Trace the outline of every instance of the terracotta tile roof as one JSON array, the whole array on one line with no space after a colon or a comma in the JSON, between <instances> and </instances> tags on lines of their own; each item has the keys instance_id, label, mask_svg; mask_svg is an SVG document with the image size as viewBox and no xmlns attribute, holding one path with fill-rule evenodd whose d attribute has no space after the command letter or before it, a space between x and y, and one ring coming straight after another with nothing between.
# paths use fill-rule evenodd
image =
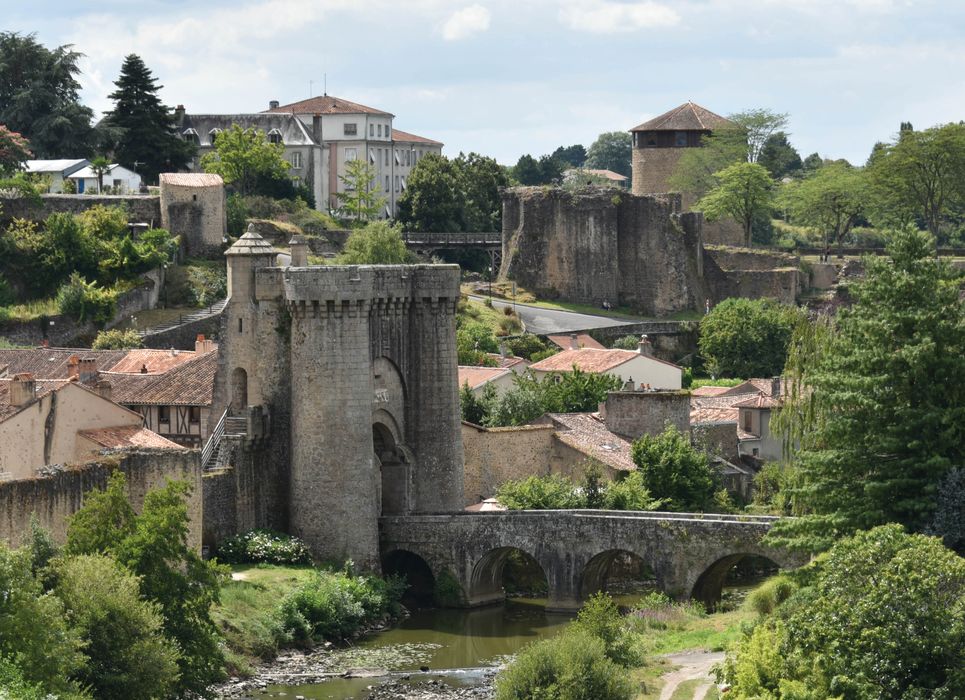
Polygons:
<instances>
[{"instance_id":1,"label":"terracotta tile roof","mask_svg":"<svg viewBox=\"0 0 965 700\"><path fill-rule=\"evenodd\" d=\"M160 182L174 186L199 187L222 186L224 182L220 175L208 173L161 173L159 176Z\"/></svg>"},{"instance_id":2,"label":"terracotta tile roof","mask_svg":"<svg viewBox=\"0 0 965 700\"><path fill-rule=\"evenodd\" d=\"M633 128L629 131L680 131L711 130L725 124L731 124L729 120L706 109L692 102L685 103Z\"/></svg>"},{"instance_id":3,"label":"terracotta tile roof","mask_svg":"<svg viewBox=\"0 0 965 700\"><path fill-rule=\"evenodd\" d=\"M739 416L739 411L735 406L738 402L754 397L754 393L746 392L739 395L722 394L714 396L700 396L692 393L691 400L691 425L710 423L729 422L737 423Z\"/></svg>"},{"instance_id":4,"label":"terracotta tile roof","mask_svg":"<svg viewBox=\"0 0 965 700\"><path fill-rule=\"evenodd\" d=\"M392 116L390 113L332 96L322 95L280 106L265 111L271 113L320 114L370 114Z\"/></svg>"},{"instance_id":5,"label":"terracotta tile roof","mask_svg":"<svg viewBox=\"0 0 965 700\"><path fill-rule=\"evenodd\" d=\"M727 395L739 395L751 393L757 393L762 392L768 395L772 394L772 383L770 379L758 378L752 378L730 388L726 392Z\"/></svg>"},{"instance_id":6,"label":"terracotta tile roof","mask_svg":"<svg viewBox=\"0 0 965 700\"><path fill-rule=\"evenodd\" d=\"M214 382L218 361L218 352L208 352L179 365L162 374L147 374L105 373L101 376L111 382L112 390L112 401L125 405L177 405L208 406L212 403Z\"/></svg>"},{"instance_id":7,"label":"terracotta tile roof","mask_svg":"<svg viewBox=\"0 0 965 700\"><path fill-rule=\"evenodd\" d=\"M564 171L562 175L569 177L577 177L584 174L602 177L608 180L616 182L624 182L628 180L627 177L619 173L606 169L572 168Z\"/></svg>"},{"instance_id":8,"label":"terracotta tile roof","mask_svg":"<svg viewBox=\"0 0 965 700\"><path fill-rule=\"evenodd\" d=\"M444 143L409 133L393 128L392 131L392 138L394 141L411 143L420 143L428 145L438 146L442 147Z\"/></svg>"},{"instance_id":9,"label":"terracotta tile roof","mask_svg":"<svg viewBox=\"0 0 965 700\"><path fill-rule=\"evenodd\" d=\"M576 339L577 345L581 348L606 349L603 345L586 333L578 333ZM572 334L554 334L546 336L549 341L555 344L564 350L571 349L572 339Z\"/></svg>"},{"instance_id":10,"label":"terracotta tile roof","mask_svg":"<svg viewBox=\"0 0 965 700\"><path fill-rule=\"evenodd\" d=\"M782 403L781 399L766 395L763 391L756 396L751 397L734 404L735 408L750 408L771 409L780 407Z\"/></svg>"},{"instance_id":11,"label":"terracotta tile roof","mask_svg":"<svg viewBox=\"0 0 965 700\"><path fill-rule=\"evenodd\" d=\"M574 413L570 414L547 414L546 418L550 419L557 430L555 437L563 443L615 469L622 470L632 470L637 469L631 458L632 441L609 431L597 414L583 413Z\"/></svg>"},{"instance_id":12,"label":"terracotta tile roof","mask_svg":"<svg viewBox=\"0 0 965 700\"><path fill-rule=\"evenodd\" d=\"M460 388L466 384L468 384L472 390L501 377L511 374L511 370L507 368L495 367L458 366L458 382Z\"/></svg>"},{"instance_id":13,"label":"terracotta tile roof","mask_svg":"<svg viewBox=\"0 0 965 700\"><path fill-rule=\"evenodd\" d=\"M162 449L176 449L181 450L185 448L142 426L120 426L98 429L78 431L78 434L87 438L104 448L133 448L131 447Z\"/></svg>"},{"instance_id":14,"label":"terracotta tile roof","mask_svg":"<svg viewBox=\"0 0 965 700\"><path fill-rule=\"evenodd\" d=\"M163 373L194 359L198 356L194 351L176 350L132 349L121 359L108 369L113 373L140 373L142 368L146 368L148 374L154 374Z\"/></svg>"},{"instance_id":15,"label":"terracotta tile roof","mask_svg":"<svg viewBox=\"0 0 965 700\"><path fill-rule=\"evenodd\" d=\"M26 372L32 373L36 379L65 379L69 377L69 362L72 355L80 358L93 357L96 361L96 366L99 371L105 371L123 359L129 351L123 350L106 350L96 351L88 349L54 348L32 348L30 349L10 349L0 350L0 365L8 365L7 373L11 375Z\"/></svg>"},{"instance_id":16,"label":"terracotta tile roof","mask_svg":"<svg viewBox=\"0 0 965 700\"><path fill-rule=\"evenodd\" d=\"M531 365L531 370L549 372L572 371L574 365L582 371L596 373L603 373L639 356L637 352L628 350L614 349L581 348L577 350L565 350Z\"/></svg>"},{"instance_id":17,"label":"terracotta tile roof","mask_svg":"<svg viewBox=\"0 0 965 700\"><path fill-rule=\"evenodd\" d=\"M523 358L512 356L502 356L497 353L487 353L487 355L495 360L500 368L515 368L519 369L521 365L524 367L529 367L529 362Z\"/></svg>"},{"instance_id":18,"label":"terracotta tile roof","mask_svg":"<svg viewBox=\"0 0 965 700\"><path fill-rule=\"evenodd\" d=\"M709 386L703 386L692 390L690 395L697 397L709 397L718 396L724 394L728 391L729 387Z\"/></svg>"}]
</instances>

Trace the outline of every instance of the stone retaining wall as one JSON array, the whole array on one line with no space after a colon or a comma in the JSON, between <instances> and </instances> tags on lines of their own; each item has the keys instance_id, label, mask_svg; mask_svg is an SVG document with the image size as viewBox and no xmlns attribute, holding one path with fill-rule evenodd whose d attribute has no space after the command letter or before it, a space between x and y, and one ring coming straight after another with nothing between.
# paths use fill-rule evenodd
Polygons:
<instances>
[{"instance_id":1,"label":"stone retaining wall","mask_svg":"<svg viewBox=\"0 0 965 700\"><path fill-rule=\"evenodd\" d=\"M128 221L135 223L147 223L153 227L159 227L161 220L160 197L148 195L87 195L41 194L42 203L39 207L32 205L30 201L24 198L0 198L0 225L6 225L12 218L21 218L37 221L42 221L52 214L57 213L79 214L96 205L111 206L122 205L128 210Z\"/></svg>"}]
</instances>

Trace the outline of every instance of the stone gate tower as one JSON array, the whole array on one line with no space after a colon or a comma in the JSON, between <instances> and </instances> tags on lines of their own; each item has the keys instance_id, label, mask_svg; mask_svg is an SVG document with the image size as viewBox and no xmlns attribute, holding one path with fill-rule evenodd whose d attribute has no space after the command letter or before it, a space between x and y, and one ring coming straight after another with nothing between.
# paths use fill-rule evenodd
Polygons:
<instances>
[{"instance_id":1,"label":"stone gate tower","mask_svg":"<svg viewBox=\"0 0 965 700\"><path fill-rule=\"evenodd\" d=\"M450 511L462 508L463 470L455 339L455 310L459 295L459 271L456 265L274 267L275 250L251 229L227 251L229 300L223 318L221 400L233 414L268 423L271 459L279 462L273 473L287 475L289 532L305 539L317 557L352 561L365 568L378 570L378 516ZM299 263L306 257L302 241L295 241L291 257Z\"/></svg>"}]
</instances>

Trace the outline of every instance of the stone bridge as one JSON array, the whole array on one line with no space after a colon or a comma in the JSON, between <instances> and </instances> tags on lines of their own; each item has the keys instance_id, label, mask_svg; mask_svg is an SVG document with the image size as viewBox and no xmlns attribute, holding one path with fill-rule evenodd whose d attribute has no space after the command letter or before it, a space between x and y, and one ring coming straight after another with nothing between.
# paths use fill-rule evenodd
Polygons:
<instances>
[{"instance_id":1,"label":"stone bridge","mask_svg":"<svg viewBox=\"0 0 965 700\"><path fill-rule=\"evenodd\" d=\"M401 572L431 581L446 572L460 584L466 606L478 606L503 601L502 572L511 551L518 550L530 556L541 566L548 585L548 610L576 610L589 595L604 588L611 564L622 554L635 555L652 570L659 588L676 599L699 599L711 610L719 600L726 575L734 565L747 556L762 556L782 568L798 566L806 562L802 557L760 544L776 517L584 510L580 511L522 511L381 517L380 522L380 544L384 571Z\"/></svg>"}]
</instances>

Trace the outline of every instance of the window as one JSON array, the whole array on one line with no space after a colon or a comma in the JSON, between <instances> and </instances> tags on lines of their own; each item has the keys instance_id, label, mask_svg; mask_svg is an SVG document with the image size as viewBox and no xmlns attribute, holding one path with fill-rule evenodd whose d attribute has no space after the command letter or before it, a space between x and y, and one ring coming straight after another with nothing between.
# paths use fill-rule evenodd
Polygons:
<instances>
[{"instance_id":1,"label":"window","mask_svg":"<svg viewBox=\"0 0 965 700\"><path fill-rule=\"evenodd\" d=\"M200 424L201 414L201 408L198 406L189 406L189 422L192 424Z\"/></svg>"},{"instance_id":2,"label":"window","mask_svg":"<svg viewBox=\"0 0 965 700\"><path fill-rule=\"evenodd\" d=\"M369 162L374 165L377 161L376 160L376 149L370 149L369 152Z\"/></svg>"},{"instance_id":3,"label":"window","mask_svg":"<svg viewBox=\"0 0 965 700\"><path fill-rule=\"evenodd\" d=\"M193 128L189 128L184 131L182 135L185 141L188 141L196 145L200 145L200 140L197 131Z\"/></svg>"},{"instance_id":4,"label":"window","mask_svg":"<svg viewBox=\"0 0 965 700\"><path fill-rule=\"evenodd\" d=\"M385 192L389 192L390 190L390 177L389 175L385 175Z\"/></svg>"},{"instance_id":5,"label":"window","mask_svg":"<svg viewBox=\"0 0 965 700\"><path fill-rule=\"evenodd\" d=\"M401 179L401 190L404 192L406 189L406 180L404 176L402 176Z\"/></svg>"},{"instance_id":6,"label":"window","mask_svg":"<svg viewBox=\"0 0 965 700\"><path fill-rule=\"evenodd\" d=\"M394 178L394 188L397 193L399 190L399 177L397 174Z\"/></svg>"},{"instance_id":7,"label":"window","mask_svg":"<svg viewBox=\"0 0 965 700\"><path fill-rule=\"evenodd\" d=\"M212 146L215 146L215 141L217 136L222 133L222 129L218 128L214 128L209 131L209 141Z\"/></svg>"},{"instance_id":8,"label":"window","mask_svg":"<svg viewBox=\"0 0 965 700\"><path fill-rule=\"evenodd\" d=\"M298 151L291 153L290 159L291 167L295 169L299 169L302 168L302 153Z\"/></svg>"},{"instance_id":9,"label":"window","mask_svg":"<svg viewBox=\"0 0 965 700\"><path fill-rule=\"evenodd\" d=\"M375 125L370 123L369 126L369 137L373 137L375 134Z\"/></svg>"},{"instance_id":10,"label":"window","mask_svg":"<svg viewBox=\"0 0 965 700\"><path fill-rule=\"evenodd\" d=\"M158 417L159 423L170 423L170 406L158 406Z\"/></svg>"},{"instance_id":11,"label":"window","mask_svg":"<svg viewBox=\"0 0 965 700\"><path fill-rule=\"evenodd\" d=\"M752 427L752 422L751 411L747 410L744 413L744 429L747 431L751 431Z\"/></svg>"},{"instance_id":12,"label":"window","mask_svg":"<svg viewBox=\"0 0 965 700\"><path fill-rule=\"evenodd\" d=\"M270 143L274 144L278 144L282 143L282 136L280 131L276 128L269 130L267 135Z\"/></svg>"},{"instance_id":13,"label":"window","mask_svg":"<svg viewBox=\"0 0 965 700\"><path fill-rule=\"evenodd\" d=\"M349 136L353 136L357 135L357 123L345 123L343 126L344 131L344 135Z\"/></svg>"},{"instance_id":14,"label":"window","mask_svg":"<svg viewBox=\"0 0 965 700\"><path fill-rule=\"evenodd\" d=\"M241 333L243 332L243 319L239 317L238 322L238 332Z\"/></svg>"},{"instance_id":15,"label":"window","mask_svg":"<svg viewBox=\"0 0 965 700\"><path fill-rule=\"evenodd\" d=\"M406 150L408 151L405 151L405 165L410 167L411 163L411 151Z\"/></svg>"},{"instance_id":16,"label":"window","mask_svg":"<svg viewBox=\"0 0 965 700\"><path fill-rule=\"evenodd\" d=\"M378 126L378 136L381 137L382 137L382 126L380 123Z\"/></svg>"},{"instance_id":17,"label":"window","mask_svg":"<svg viewBox=\"0 0 965 700\"><path fill-rule=\"evenodd\" d=\"M386 148L384 154L384 164L385 166L389 166L389 155L390 149Z\"/></svg>"},{"instance_id":18,"label":"window","mask_svg":"<svg viewBox=\"0 0 965 700\"><path fill-rule=\"evenodd\" d=\"M396 166L397 165L401 165L401 160L400 153L398 149L395 149L394 154L394 158Z\"/></svg>"},{"instance_id":19,"label":"window","mask_svg":"<svg viewBox=\"0 0 965 700\"><path fill-rule=\"evenodd\" d=\"M345 148L345 162L356 160L357 154L357 150L354 148Z\"/></svg>"},{"instance_id":20,"label":"window","mask_svg":"<svg viewBox=\"0 0 965 700\"><path fill-rule=\"evenodd\" d=\"M687 146L687 132L681 131L676 131L675 134L675 145L678 147L683 147Z\"/></svg>"}]
</instances>

